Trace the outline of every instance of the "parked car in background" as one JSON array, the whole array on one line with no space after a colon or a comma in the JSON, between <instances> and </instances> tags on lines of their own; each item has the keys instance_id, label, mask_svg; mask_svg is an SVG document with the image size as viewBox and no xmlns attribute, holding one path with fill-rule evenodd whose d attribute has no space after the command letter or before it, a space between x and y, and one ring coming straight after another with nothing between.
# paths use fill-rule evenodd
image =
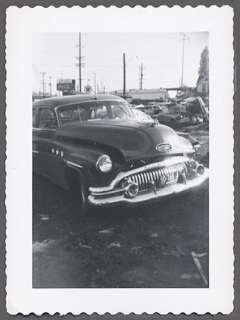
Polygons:
<instances>
[{"instance_id":1,"label":"parked car in background","mask_svg":"<svg viewBox=\"0 0 240 320\"><path fill-rule=\"evenodd\" d=\"M137 106L136 105L135 110L139 110L143 112L149 116L154 119L155 117L156 119L158 115L160 111L161 111L159 106L157 105L155 105L149 104L145 105L142 104Z\"/></svg>"},{"instance_id":2,"label":"parked car in background","mask_svg":"<svg viewBox=\"0 0 240 320\"><path fill-rule=\"evenodd\" d=\"M189 97L184 100L183 103L184 104L186 108L186 112L190 120L191 124L197 124L205 122L208 122L209 118L208 111L201 97Z\"/></svg>"},{"instance_id":3,"label":"parked car in background","mask_svg":"<svg viewBox=\"0 0 240 320\"><path fill-rule=\"evenodd\" d=\"M33 104L33 171L44 176L63 188L76 192L80 201L81 212L86 212L90 205L102 207L112 205L136 205L141 203L150 202L194 188L203 183L208 177L208 169L194 159L195 149L190 141L178 135L174 130L167 126L157 124L152 121L140 121L124 99L114 96L100 96L78 95L72 96L58 97L41 100Z\"/></svg>"},{"instance_id":4,"label":"parked car in background","mask_svg":"<svg viewBox=\"0 0 240 320\"><path fill-rule=\"evenodd\" d=\"M132 111L136 120L142 122L152 122L150 123L154 122L153 118L144 112L138 109L134 108L132 108Z\"/></svg>"},{"instance_id":5,"label":"parked car in background","mask_svg":"<svg viewBox=\"0 0 240 320\"><path fill-rule=\"evenodd\" d=\"M187 124L189 122L189 118L187 117L186 112L184 107L178 104L174 105L163 105L160 107L160 111L157 118L159 122L159 123L167 125L173 128L178 128L182 126Z\"/></svg>"}]
</instances>

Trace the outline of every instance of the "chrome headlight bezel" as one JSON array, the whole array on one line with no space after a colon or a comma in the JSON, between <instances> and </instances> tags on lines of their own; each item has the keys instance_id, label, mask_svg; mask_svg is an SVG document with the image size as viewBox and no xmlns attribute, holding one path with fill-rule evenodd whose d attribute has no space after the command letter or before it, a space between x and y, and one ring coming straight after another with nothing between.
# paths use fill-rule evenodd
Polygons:
<instances>
[{"instance_id":1,"label":"chrome headlight bezel","mask_svg":"<svg viewBox=\"0 0 240 320\"><path fill-rule=\"evenodd\" d=\"M104 154L102 155L98 158L96 163L96 167L99 171L103 173L107 173L111 171L112 169L112 162L111 157L106 154Z\"/></svg>"}]
</instances>

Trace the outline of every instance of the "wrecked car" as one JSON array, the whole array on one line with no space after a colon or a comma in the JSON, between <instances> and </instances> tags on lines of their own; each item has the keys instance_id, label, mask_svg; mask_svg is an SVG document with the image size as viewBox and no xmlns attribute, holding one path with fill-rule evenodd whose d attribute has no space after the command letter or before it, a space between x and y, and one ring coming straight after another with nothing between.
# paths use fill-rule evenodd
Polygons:
<instances>
[{"instance_id":1,"label":"wrecked car","mask_svg":"<svg viewBox=\"0 0 240 320\"><path fill-rule=\"evenodd\" d=\"M135 110L138 110L145 113L147 115L154 119L157 118L158 115L160 111L161 111L159 106L155 105L142 105L142 104L137 106L136 105Z\"/></svg>"},{"instance_id":2,"label":"wrecked car","mask_svg":"<svg viewBox=\"0 0 240 320\"><path fill-rule=\"evenodd\" d=\"M76 95L43 99L33 104L33 171L46 177L56 184L67 190L73 190L77 193L82 213L86 212L90 205L95 206L104 206L124 204L131 205L155 201L196 187L203 183L208 177L208 169L194 159L195 148L190 141L180 136L172 128L157 123L137 120L128 103L120 97L103 95L92 96L88 95Z\"/></svg>"},{"instance_id":3,"label":"wrecked car","mask_svg":"<svg viewBox=\"0 0 240 320\"><path fill-rule=\"evenodd\" d=\"M176 128L186 124L189 120L186 116L186 114L185 109L184 109L178 105L174 106L166 106L162 105L160 108L160 112L158 114L157 118L159 122L159 123L167 125L173 128Z\"/></svg>"},{"instance_id":4,"label":"wrecked car","mask_svg":"<svg viewBox=\"0 0 240 320\"><path fill-rule=\"evenodd\" d=\"M191 124L197 124L210 121L209 120L209 118L208 113L205 104L202 99L201 97L188 97L190 98L186 98L183 102L183 105L185 105L187 115L188 115Z\"/></svg>"},{"instance_id":5,"label":"wrecked car","mask_svg":"<svg viewBox=\"0 0 240 320\"><path fill-rule=\"evenodd\" d=\"M153 118L144 112L136 108L132 108L132 111L136 120L140 122L152 122L154 121Z\"/></svg>"}]
</instances>

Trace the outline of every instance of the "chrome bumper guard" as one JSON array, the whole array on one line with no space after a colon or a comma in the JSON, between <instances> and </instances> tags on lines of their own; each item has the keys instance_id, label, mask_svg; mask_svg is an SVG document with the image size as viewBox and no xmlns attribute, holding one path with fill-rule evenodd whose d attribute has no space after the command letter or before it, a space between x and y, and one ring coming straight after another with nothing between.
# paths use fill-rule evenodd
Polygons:
<instances>
[{"instance_id":1,"label":"chrome bumper guard","mask_svg":"<svg viewBox=\"0 0 240 320\"><path fill-rule=\"evenodd\" d=\"M207 180L209 175L209 169L205 168L197 163L197 162L184 157L175 157L172 159L168 159L164 161L147 165L127 172L123 172L119 173L109 186L103 187L89 187L89 193L88 200L91 205L104 207L116 204L125 204L132 205L145 202L159 200L163 198L189 190L197 187ZM186 164L191 162L196 164L195 173L194 177L188 178L184 175L185 179L178 179L186 169ZM160 184L162 180L165 182L164 186ZM204 170L197 170L197 167ZM168 182L166 177L170 177ZM179 168L183 168L181 172Z\"/></svg>"}]
</instances>

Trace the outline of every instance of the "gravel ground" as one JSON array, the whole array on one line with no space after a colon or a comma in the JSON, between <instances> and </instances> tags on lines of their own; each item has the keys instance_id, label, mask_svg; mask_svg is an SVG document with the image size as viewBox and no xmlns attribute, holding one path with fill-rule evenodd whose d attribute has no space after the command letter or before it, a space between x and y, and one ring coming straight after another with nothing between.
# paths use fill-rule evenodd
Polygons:
<instances>
[{"instance_id":1,"label":"gravel ground","mask_svg":"<svg viewBox=\"0 0 240 320\"><path fill-rule=\"evenodd\" d=\"M101 210L95 210L83 218L80 213L70 194L53 185L45 179L33 176L33 287L46 288L79 288L88 287L92 288L145 287L157 287L161 288L174 287L208 287L208 238L209 218L208 211L209 207L208 186L207 182L196 191L170 199L166 199L154 205L135 208L116 208ZM202 142L203 146L199 156L208 166L208 134L206 130L198 129L190 133ZM198 254L197 258L193 258L194 254Z\"/></svg>"}]
</instances>

